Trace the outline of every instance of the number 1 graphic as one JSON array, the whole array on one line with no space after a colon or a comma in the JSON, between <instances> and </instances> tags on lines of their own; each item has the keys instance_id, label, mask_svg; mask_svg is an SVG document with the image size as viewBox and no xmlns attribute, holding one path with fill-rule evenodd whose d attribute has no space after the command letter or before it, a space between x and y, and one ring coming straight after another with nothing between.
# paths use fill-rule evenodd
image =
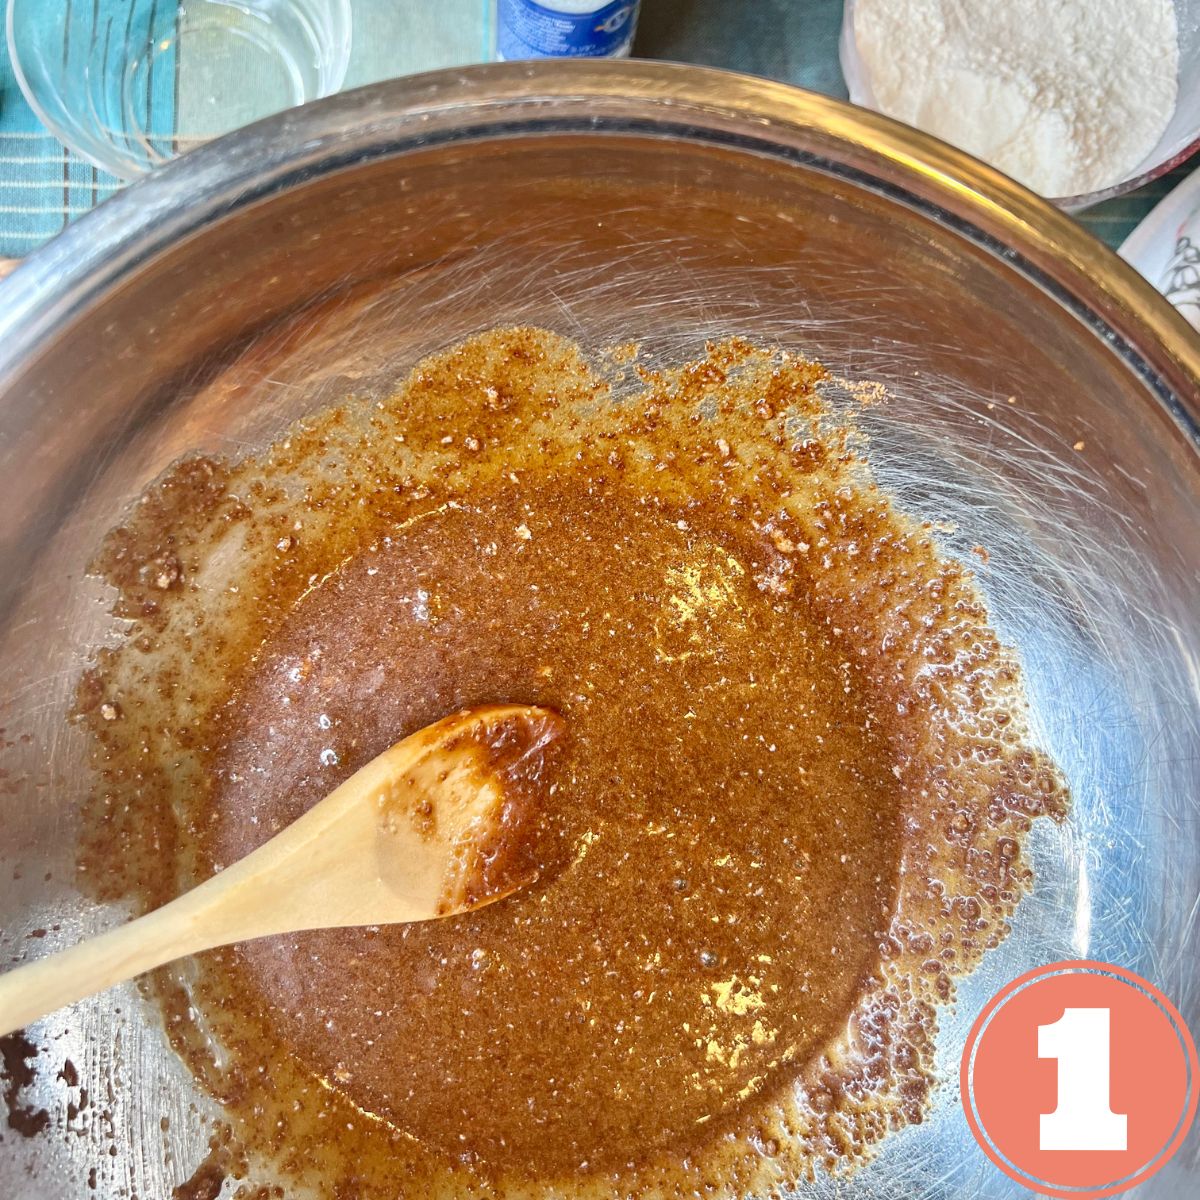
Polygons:
<instances>
[{"instance_id":1,"label":"number 1 graphic","mask_svg":"<svg viewBox=\"0 0 1200 1200\"><path fill-rule=\"evenodd\" d=\"M1040 1116L1040 1149L1044 1151L1126 1151L1128 1116L1112 1113L1110 1105L1110 1008L1068 1008L1056 1022L1038 1027L1038 1057L1057 1059L1058 1098L1056 1110Z\"/></svg>"}]
</instances>

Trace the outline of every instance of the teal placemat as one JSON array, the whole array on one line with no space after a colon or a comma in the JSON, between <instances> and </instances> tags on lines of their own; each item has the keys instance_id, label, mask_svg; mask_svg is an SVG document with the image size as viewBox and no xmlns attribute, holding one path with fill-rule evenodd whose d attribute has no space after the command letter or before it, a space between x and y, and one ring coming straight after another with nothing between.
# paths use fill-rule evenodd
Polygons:
<instances>
[{"instance_id":1,"label":"teal placemat","mask_svg":"<svg viewBox=\"0 0 1200 1200\"><path fill-rule=\"evenodd\" d=\"M644 0L635 54L740 70L794 83L844 99L846 92L837 57L842 0L756 0L751 4L730 0ZM19 91L7 55L0 58L0 255L21 257L108 196L120 183L68 150L42 128ZM493 0L354 0L354 47L346 87L413 72L489 59L493 32ZM1113 247L1117 246L1139 221L1188 171L1183 168L1151 185L1082 214L1081 222ZM177 97L171 89L155 89L155 125L173 120L175 101L183 111L190 102L184 71ZM68 11L71 0L44 0L48 13ZM120 9L128 0L73 0Z\"/></svg>"},{"instance_id":2,"label":"teal placemat","mask_svg":"<svg viewBox=\"0 0 1200 1200\"><path fill-rule=\"evenodd\" d=\"M0 256L21 257L61 230L67 221L86 212L115 191L119 182L67 150L43 128L23 100L6 57L0 63Z\"/></svg>"}]
</instances>

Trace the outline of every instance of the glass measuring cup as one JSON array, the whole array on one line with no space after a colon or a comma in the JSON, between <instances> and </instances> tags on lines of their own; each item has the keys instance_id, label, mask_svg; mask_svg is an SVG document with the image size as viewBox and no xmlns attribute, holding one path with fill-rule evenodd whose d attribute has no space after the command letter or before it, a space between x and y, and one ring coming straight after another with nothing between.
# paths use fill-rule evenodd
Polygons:
<instances>
[{"instance_id":1,"label":"glass measuring cup","mask_svg":"<svg viewBox=\"0 0 1200 1200\"><path fill-rule=\"evenodd\" d=\"M351 0L58 0L8 0L7 33L16 77L30 105L52 133L95 164L122 178L133 178L194 145L269 114L338 91L346 75L351 43Z\"/></svg>"}]
</instances>

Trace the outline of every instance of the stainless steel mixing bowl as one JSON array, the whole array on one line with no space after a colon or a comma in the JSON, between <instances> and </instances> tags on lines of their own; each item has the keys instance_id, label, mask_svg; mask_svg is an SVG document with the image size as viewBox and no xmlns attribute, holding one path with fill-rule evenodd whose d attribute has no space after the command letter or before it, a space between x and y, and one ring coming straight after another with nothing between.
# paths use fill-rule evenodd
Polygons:
<instances>
[{"instance_id":1,"label":"stainless steel mixing bowl","mask_svg":"<svg viewBox=\"0 0 1200 1200\"><path fill-rule=\"evenodd\" d=\"M1076 800L1069 826L1036 833L1037 888L1021 907L1013 934L966 985L940 1039L946 1078L930 1120L889 1140L875 1163L849 1181L818 1181L806 1196L973 1199L1023 1195L974 1146L959 1109L953 1070L969 1021L996 987L1033 965L1074 956L1109 960L1149 975L1200 1028L1200 637L1197 578L1200 567L1199 345L1180 319L1122 263L1050 207L968 158L877 116L769 82L662 64L512 65L400 81L335 98L246 129L187 157L104 205L37 254L0 288L0 724L5 728L0 791L0 952L6 960L40 953L122 917L81 898L73 883L72 838L84 777L81 735L63 716L85 652L110 630L102 591L84 576L89 551L141 486L188 449L237 454L336 397L381 393L421 354L497 322L540 322L594 345L636 337L653 358L678 358L712 335L738 332L814 354L840 372L885 381L893 397L869 419L876 470L908 509L948 523L944 543L958 554L981 542L992 555L978 570L997 622L1025 659L1037 731L1068 772ZM132 988L51 1017L34 1030L36 1080L19 1099L49 1112L48 1129L28 1140L0 1126L0 1193L12 1200L168 1195L204 1155L212 1105L197 1093ZM1200 1191L1200 1138L1195 1135L1140 1195L1181 1200ZM81 1074L74 1088L59 1073L68 1057Z\"/></svg>"}]
</instances>

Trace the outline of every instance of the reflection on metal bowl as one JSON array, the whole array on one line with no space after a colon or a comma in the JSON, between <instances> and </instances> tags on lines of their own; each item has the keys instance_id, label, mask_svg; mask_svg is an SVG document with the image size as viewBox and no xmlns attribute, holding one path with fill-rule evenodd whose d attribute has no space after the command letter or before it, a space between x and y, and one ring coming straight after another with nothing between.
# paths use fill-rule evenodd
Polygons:
<instances>
[{"instance_id":1,"label":"reflection on metal bowl","mask_svg":"<svg viewBox=\"0 0 1200 1200\"><path fill-rule=\"evenodd\" d=\"M124 504L180 453L237 452L348 392L386 392L418 357L478 329L526 321L560 330L589 346L636 338L650 361L674 362L711 337L739 332L822 360L841 375L880 380L893 399L870 415L871 457L878 476L909 510L943 523L945 546L962 555L981 543L991 552L977 572L999 628L1026 664L1035 730L1066 771L1075 794L1070 822L1033 839L1036 890L1021 906L1012 935L964 986L939 1051L949 1079L972 1016L996 987L1035 965L1061 958L1103 958L1137 970L1168 992L1188 1019L1200 1021L1200 349L1180 319L1140 279L1061 214L970 158L882 118L768 82L664 64L512 64L407 79L330 99L233 134L193 153L97 209L35 255L0 290L0 947L7 959L113 922L121 913L85 902L74 885L72 832L86 778L82 739L64 719L83 658L109 621L100 587L85 577L87 556ZM207 1132L198 1116L214 1110L174 1057L132 988L48 1019L23 1103L49 1113L37 1137L0 1140L0 1182L14 1200L55 1200L85 1194L90 1169L99 1195L166 1195L206 1154ZM975 1149L948 1080L925 1125L904 1131L848 1182L818 1179L811 1196L946 1197L1024 1195ZM1144 1188L1165 1200L1196 1194L1196 1155L1180 1154Z\"/></svg>"}]
</instances>

